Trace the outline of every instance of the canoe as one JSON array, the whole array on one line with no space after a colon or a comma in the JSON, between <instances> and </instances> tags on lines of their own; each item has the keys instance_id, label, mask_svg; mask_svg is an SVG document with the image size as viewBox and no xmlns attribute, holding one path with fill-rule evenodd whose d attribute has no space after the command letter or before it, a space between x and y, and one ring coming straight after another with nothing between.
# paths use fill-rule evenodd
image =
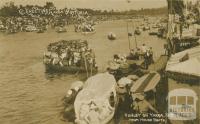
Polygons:
<instances>
[{"instance_id":1,"label":"canoe","mask_svg":"<svg viewBox=\"0 0 200 124\"><path fill-rule=\"evenodd\" d=\"M147 92L154 89L157 85L159 82L161 77L160 77L159 73L155 72L151 72L145 75L140 78L132 85L131 90L132 93L140 93Z\"/></svg>"}]
</instances>

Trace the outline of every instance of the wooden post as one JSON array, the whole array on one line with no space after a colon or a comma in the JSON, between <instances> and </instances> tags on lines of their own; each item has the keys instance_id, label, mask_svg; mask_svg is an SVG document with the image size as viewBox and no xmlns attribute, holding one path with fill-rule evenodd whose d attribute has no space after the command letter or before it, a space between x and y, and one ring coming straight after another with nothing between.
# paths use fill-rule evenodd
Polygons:
<instances>
[{"instance_id":1,"label":"wooden post","mask_svg":"<svg viewBox=\"0 0 200 124\"><path fill-rule=\"evenodd\" d=\"M92 77L93 69L93 62L91 66L90 64L91 70L91 74L90 74Z\"/></svg>"},{"instance_id":2,"label":"wooden post","mask_svg":"<svg viewBox=\"0 0 200 124\"><path fill-rule=\"evenodd\" d=\"M135 33L135 30L134 30L136 26L135 25L132 21L133 28L132 26L133 29L135 42L135 48L137 48L137 41Z\"/></svg>"},{"instance_id":3,"label":"wooden post","mask_svg":"<svg viewBox=\"0 0 200 124\"><path fill-rule=\"evenodd\" d=\"M134 33L135 43L136 46L135 46L137 49L137 42L136 35Z\"/></svg>"},{"instance_id":4,"label":"wooden post","mask_svg":"<svg viewBox=\"0 0 200 124\"><path fill-rule=\"evenodd\" d=\"M129 52L131 50L130 41L129 35L128 24L128 20L127 23L127 32L129 45Z\"/></svg>"}]
</instances>

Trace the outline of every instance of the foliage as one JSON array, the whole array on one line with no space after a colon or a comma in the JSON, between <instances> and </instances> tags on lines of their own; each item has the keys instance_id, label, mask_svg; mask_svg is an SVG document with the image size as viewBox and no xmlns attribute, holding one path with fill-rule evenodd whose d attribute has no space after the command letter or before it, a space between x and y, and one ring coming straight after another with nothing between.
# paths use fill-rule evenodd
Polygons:
<instances>
[{"instance_id":1,"label":"foliage","mask_svg":"<svg viewBox=\"0 0 200 124\"><path fill-rule=\"evenodd\" d=\"M132 10L123 11L115 10L97 10L85 8L77 8L77 10L83 11L87 11L88 14L93 15L154 15L167 14L167 8L165 7L161 8L145 9L143 9L143 8L139 10ZM20 9L29 10L34 7L46 9L56 9L55 5L51 2L46 2L46 5L42 6L34 5L28 5L24 6L20 5L18 6L14 5L14 2L9 2L11 3L7 3L1 8L0 9L0 16L6 17L13 16L21 16L19 12ZM68 8L65 8L61 10L64 10ZM43 16L42 13L41 16Z\"/></svg>"}]
</instances>

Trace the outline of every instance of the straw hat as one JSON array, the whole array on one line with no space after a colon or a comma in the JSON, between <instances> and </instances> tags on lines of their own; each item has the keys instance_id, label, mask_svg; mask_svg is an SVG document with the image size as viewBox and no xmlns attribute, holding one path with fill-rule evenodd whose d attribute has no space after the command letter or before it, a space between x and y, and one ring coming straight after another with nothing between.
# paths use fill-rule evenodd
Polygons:
<instances>
[{"instance_id":1,"label":"straw hat","mask_svg":"<svg viewBox=\"0 0 200 124\"><path fill-rule=\"evenodd\" d=\"M74 89L75 91L79 91L80 88L79 87L75 87Z\"/></svg>"},{"instance_id":2,"label":"straw hat","mask_svg":"<svg viewBox=\"0 0 200 124\"><path fill-rule=\"evenodd\" d=\"M70 97L72 94L72 90L71 89L67 91L66 97Z\"/></svg>"},{"instance_id":3,"label":"straw hat","mask_svg":"<svg viewBox=\"0 0 200 124\"><path fill-rule=\"evenodd\" d=\"M117 82L120 88L121 87L126 86L126 85L130 85L132 82L133 81L125 77L122 78Z\"/></svg>"}]
</instances>

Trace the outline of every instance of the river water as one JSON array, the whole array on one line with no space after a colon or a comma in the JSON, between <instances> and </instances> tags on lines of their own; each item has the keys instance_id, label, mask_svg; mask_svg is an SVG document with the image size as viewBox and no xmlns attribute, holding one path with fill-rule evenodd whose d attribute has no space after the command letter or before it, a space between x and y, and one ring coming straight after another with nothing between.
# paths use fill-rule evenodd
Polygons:
<instances>
[{"instance_id":1,"label":"river water","mask_svg":"<svg viewBox=\"0 0 200 124\"><path fill-rule=\"evenodd\" d=\"M0 36L0 124L64 124L68 123L61 120L62 103L62 99L70 85L73 81L83 79L85 76L85 74L78 75L70 74L50 74L46 73L42 61L42 57L43 53L47 46L50 42L54 42L63 39L86 39L94 50L96 54L97 63L100 71L104 71L108 60L111 59L114 53L128 53L128 46L126 26L126 22L122 21L116 21L114 22L105 22L97 25L95 34L91 34L85 35L79 33L77 34L73 32L73 28L69 27L67 33L61 33L59 34L52 30L48 30L47 32L39 34L32 32L33 33L23 32L8 35L1 33ZM159 57L159 55L163 53L163 45L165 40L158 38L154 36L148 36L148 33L145 33L137 37L138 45L145 43L150 46L152 46L155 52L155 58ZM107 34L111 31L117 34L117 40L113 41L109 41L107 38ZM132 38L131 47L136 46Z\"/></svg>"}]
</instances>

